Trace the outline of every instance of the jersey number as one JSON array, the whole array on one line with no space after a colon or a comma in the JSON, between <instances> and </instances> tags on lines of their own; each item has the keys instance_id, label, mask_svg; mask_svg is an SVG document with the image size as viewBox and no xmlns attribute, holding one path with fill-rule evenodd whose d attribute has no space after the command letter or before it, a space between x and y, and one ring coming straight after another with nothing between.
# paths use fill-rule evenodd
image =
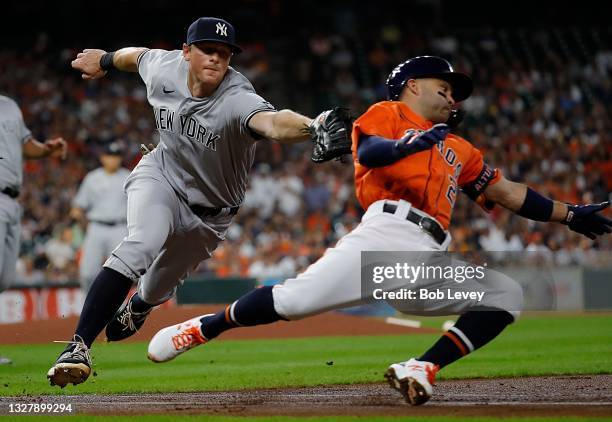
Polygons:
<instances>
[{"instance_id":1,"label":"jersey number","mask_svg":"<svg viewBox=\"0 0 612 422\"><path fill-rule=\"evenodd\" d=\"M454 207L454 202L455 204L457 194L457 190L456 179L453 177L449 175L449 184L446 193L446 197L449 202L451 209Z\"/></svg>"}]
</instances>

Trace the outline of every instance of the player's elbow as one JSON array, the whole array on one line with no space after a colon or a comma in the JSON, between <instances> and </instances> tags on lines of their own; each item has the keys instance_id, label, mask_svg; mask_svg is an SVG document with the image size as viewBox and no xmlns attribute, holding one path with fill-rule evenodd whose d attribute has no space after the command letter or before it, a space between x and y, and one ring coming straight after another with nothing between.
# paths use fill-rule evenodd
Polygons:
<instances>
[{"instance_id":1,"label":"player's elbow","mask_svg":"<svg viewBox=\"0 0 612 422\"><path fill-rule=\"evenodd\" d=\"M357 154L359 163L364 166L368 167L372 167L372 163L370 162L369 157L367 153L367 148L362 146L363 145L360 141L360 143L357 149Z\"/></svg>"},{"instance_id":2,"label":"player's elbow","mask_svg":"<svg viewBox=\"0 0 612 422\"><path fill-rule=\"evenodd\" d=\"M526 186L522 184L513 182L503 177L498 182L486 188L484 193L485 193L487 199L496 203L507 209L515 212L519 210L523 202L526 191Z\"/></svg>"}]
</instances>

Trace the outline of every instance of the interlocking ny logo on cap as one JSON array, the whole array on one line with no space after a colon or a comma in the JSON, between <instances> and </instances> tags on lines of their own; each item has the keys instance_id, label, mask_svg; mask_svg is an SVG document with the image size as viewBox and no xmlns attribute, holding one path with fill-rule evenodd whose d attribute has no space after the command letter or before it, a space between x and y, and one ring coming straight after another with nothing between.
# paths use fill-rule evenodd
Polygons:
<instances>
[{"instance_id":1,"label":"interlocking ny logo on cap","mask_svg":"<svg viewBox=\"0 0 612 422\"><path fill-rule=\"evenodd\" d=\"M218 22L216 25L216 33L225 36L227 36L227 25L221 22Z\"/></svg>"}]
</instances>

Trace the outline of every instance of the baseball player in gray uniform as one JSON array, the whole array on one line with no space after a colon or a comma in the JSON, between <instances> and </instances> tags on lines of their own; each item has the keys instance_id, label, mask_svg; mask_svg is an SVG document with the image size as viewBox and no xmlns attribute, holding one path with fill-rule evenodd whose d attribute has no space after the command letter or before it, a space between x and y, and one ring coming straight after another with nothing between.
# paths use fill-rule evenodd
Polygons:
<instances>
[{"instance_id":1,"label":"baseball player in gray uniform","mask_svg":"<svg viewBox=\"0 0 612 422\"><path fill-rule=\"evenodd\" d=\"M50 139L42 143L33 138L31 132L25 125L21 111L15 101L5 96L0 95L0 293L8 288L14 281L16 277L15 267L19 252L21 208L17 200L21 190L23 175L23 158L30 159L37 159L47 157L58 157L65 158L67 150L67 144L61 137ZM0 363L10 363L9 359L0 357Z\"/></svg>"},{"instance_id":2,"label":"baseball player in gray uniform","mask_svg":"<svg viewBox=\"0 0 612 422\"><path fill-rule=\"evenodd\" d=\"M108 341L116 341L128 337L138 330L153 307L169 299L188 271L211 254L224 237L229 224L243 200L257 140L267 139L285 143L301 142L310 138L309 132L317 123L288 109L279 111L257 94L248 80L229 65L231 55L241 51L235 40L235 31L230 23L219 18L203 17L190 24L182 50L171 51L129 47L108 53L102 50L88 49L78 54L72 65L86 79L102 78L110 69L139 73L146 86L148 100L153 108L159 136L158 146L141 160L126 181L128 235L113 252L94 281L86 298L74 336L47 374L51 385L77 384L86 381L91 371L90 346L105 326ZM139 282L137 292L121 307L134 280Z\"/></svg>"},{"instance_id":3,"label":"baseball player in gray uniform","mask_svg":"<svg viewBox=\"0 0 612 422\"><path fill-rule=\"evenodd\" d=\"M81 221L86 217L88 222L79 269L80 282L84 291L88 290L104 261L127 234L126 220L127 210L127 197L123 189L123 185L130 172L125 168L121 167L122 161L122 149L118 141L106 144L100 158L102 166L88 173L80 186L76 196L73 201L71 216L77 220Z\"/></svg>"}]
</instances>

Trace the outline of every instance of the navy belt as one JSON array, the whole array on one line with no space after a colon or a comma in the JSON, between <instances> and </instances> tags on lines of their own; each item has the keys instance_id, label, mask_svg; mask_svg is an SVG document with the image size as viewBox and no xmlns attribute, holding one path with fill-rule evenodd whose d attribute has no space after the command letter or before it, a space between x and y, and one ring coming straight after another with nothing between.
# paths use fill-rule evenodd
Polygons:
<instances>
[{"instance_id":1,"label":"navy belt","mask_svg":"<svg viewBox=\"0 0 612 422\"><path fill-rule=\"evenodd\" d=\"M217 208L211 207L206 207L199 205L191 205L190 208L194 214L200 218L212 216L217 216L221 214L225 211L224 215L228 215L232 216L236 215L239 209L239 206L229 207L221 207Z\"/></svg>"},{"instance_id":2,"label":"navy belt","mask_svg":"<svg viewBox=\"0 0 612 422\"><path fill-rule=\"evenodd\" d=\"M431 235L436 242L441 245L446 239L446 234L444 230L437 221L430 217L424 216L410 209L406 218L406 220L413 222L430 235ZM394 214L397 209L397 205L386 203L383 206L383 212Z\"/></svg>"}]
</instances>

